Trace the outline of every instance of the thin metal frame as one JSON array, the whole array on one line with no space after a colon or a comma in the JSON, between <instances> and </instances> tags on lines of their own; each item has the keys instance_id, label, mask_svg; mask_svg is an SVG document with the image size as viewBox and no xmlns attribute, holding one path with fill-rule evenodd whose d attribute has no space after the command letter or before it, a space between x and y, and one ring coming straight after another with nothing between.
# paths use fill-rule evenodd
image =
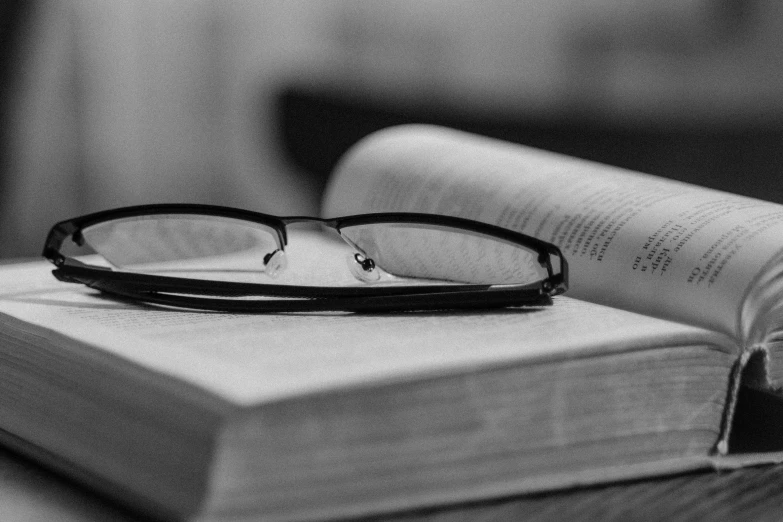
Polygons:
<instances>
[{"instance_id":1,"label":"thin metal frame","mask_svg":"<svg viewBox=\"0 0 783 522\"><path fill-rule=\"evenodd\" d=\"M155 204L120 208L98 212L63 221L54 225L47 236L42 254L57 267L52 274L61 281L79 283L115 296L154 304L199 310L246 313L334 311L372 312L391 311L486 308L550 304L552 296L564 293L568 285L567 261L556 246L538 239L500 227L457 217L418 213L384 213L364 214L327 219L303 216L281 217L228 207L193 204ZM124 272L87 264L63 254L60 249L69 237L78 245L84 244L81 231L90 226L118 219L167 214L190 215L230 218L264 225L275 231L282 251L288 243L287 226L298 223L316 223L333 230L342 237L340 230L349 226L389 223L409 223L444 226L483 234L523 246L538 253L538 262L546 269L547 277L535 283L515 285L461 284L410 286L369 286L361 287L307 286L216 281ZM236 300L225 297L249 297L253 296L280 297L285 299Z\"/></svg>"}]
</instances>

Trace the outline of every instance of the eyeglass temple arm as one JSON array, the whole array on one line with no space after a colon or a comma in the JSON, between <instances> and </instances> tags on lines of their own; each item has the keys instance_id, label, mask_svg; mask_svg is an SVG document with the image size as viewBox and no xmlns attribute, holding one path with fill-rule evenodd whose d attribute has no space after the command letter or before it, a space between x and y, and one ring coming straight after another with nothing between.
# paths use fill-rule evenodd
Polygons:
<instances>
[{"instance_id":1,"label":"eyeglass temple arm","mask_svg":"<svg viewBox=\"0 0 783 522\"><path fill-rule=\"evenodd\" d=\"M311 299L234 300L215 299L208 297L196 297L147 291L122 284L114 284L110 281L96 281L92 287L109 294L153 304L198 310L245 313L342 311L355 312L385 312L419 310L467 309L496 308L526 305L551 305L551 299L549 295L534 292L520 292L515 289L496 288L486 291L463 291L451 293L433 294L428 293L393 295L381 295L354 297L331 297Z\"/></svg>"},{"instance_id":2,"label":"eyeglass temple arm","mask_svg":"<svg viewBox=\"0 0 783 522\"><path fill-rule=\"evenodd\" d=\"M244 283L181 278L113 271L108 268L86 264L72 258L66 258L52 273L59 280L72 283L80 283L99 290L121 287L127 291L146 292L178 293L207 296L274 296L292 298L307 298L314 299L344 297L382 297L417 294L426 294L430 295L443 294L475 293L492 289L494 285L470 284L455 284L414 287L384 286L380 287L368 286L327 287ZM557 295L545 290L542 282L518 285L503 285L508 291L522 294Z\"/></svg>"}]
</instances>

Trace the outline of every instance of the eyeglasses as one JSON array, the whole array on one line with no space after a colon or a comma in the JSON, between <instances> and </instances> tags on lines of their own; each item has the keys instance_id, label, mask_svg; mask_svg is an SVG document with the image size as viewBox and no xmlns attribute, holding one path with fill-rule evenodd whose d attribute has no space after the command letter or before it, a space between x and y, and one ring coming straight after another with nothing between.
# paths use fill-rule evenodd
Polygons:
<instances>
[{"instance_id":1,"label":"eyeglasses","mask_svg":"<svg viewBox=\"0 0 783 522\"><path fill-rule=\"evenodd\" d=\"M61 281L79 283L117 297L177 308L242 313L340 311L366 312L482 308L550 304L551 297L567 290L567 262L556 246L511 230L461 218L419 213L375 213L327 219L308 217L279 217L237 209L206 205L175 204L134 206L95 213L57 223L49 232L42 255L56 265L53 275ZM308 230L316 224L337 234L345 243L324 238ZM294 228L303 236L289 245L289 237ZM286 269L289 259L302 267L299 271ZM348 267L336 254L347 255Z\"/></svg>"}]
</instances>

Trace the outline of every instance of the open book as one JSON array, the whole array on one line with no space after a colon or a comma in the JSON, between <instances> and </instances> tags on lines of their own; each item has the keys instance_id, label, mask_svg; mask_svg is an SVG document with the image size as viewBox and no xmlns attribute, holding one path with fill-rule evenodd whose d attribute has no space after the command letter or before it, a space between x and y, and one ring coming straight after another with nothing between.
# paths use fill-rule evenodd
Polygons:
<instances>
[{"instance_id":1,"label":"open book","mask_svg":"<svg viewBox=\"0 0 783 522\"><path fill-rule=\"evenodd\" d=\"M117 301L78 285L57 282L44 262L4 266L0 273L0 438L8 444L132 506L164 518L218 520L293 520L354 516L654 475L780 459L778 452L733 454L731 428L741 379L750 387L774 389L783 378L779 260L783 246L783 207L438 128L413 126L384 130L360 142L337 167L322 205L326 217L376 211L411 211L450 214L504 226L559 244L571 265L571 291L549 306L469 312L366 314L331 313L243 315L178 311ZM316 233L289 245L311 263L310 276L344 254L344 247Z\"/></svg>"}]
</instances>

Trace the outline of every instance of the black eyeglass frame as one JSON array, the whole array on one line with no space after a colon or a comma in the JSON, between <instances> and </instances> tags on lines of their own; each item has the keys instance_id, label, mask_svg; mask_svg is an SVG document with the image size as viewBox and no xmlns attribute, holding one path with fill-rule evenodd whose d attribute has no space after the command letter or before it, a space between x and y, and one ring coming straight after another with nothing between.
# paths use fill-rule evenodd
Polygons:
<instances>
[{"instance_id":1,"label":"black eyeglass frame","mask_svg":"<svg viewBox=\"0 0 783 522\"><path fill-rule=\"evenodd\" d=\"M562 294L568 287L568 263L557 246L533 237L500 227L458 217L419 213L375 213L329 218L300 216L280 217L236 208L196 204L153 204L119 208L92 213L60 222L53 226L47 236L42 255L57 267L52 273L58 280L81 284L119 297L160 305L199 310L246 313L339 311L374 312L391 311L487 308L550 304L552 296ZM84 263L60 252L68 237L80 246L85 243L81 233L87 227L118 219L167 214L194 215L236 219L263 225L274 231L282 251L288 243L287 226L298 223L316 223L333 230L342 237L340 229L351 226L390 223L405 223L443 226L483 234L526 247L538 253L538 261L548 274L544 280L528 284L460 284L409 286L306 286L278 284L230 282L154 275L120 271ZM286 299L235 300L225 297L282 297Z\"/></svg>"}]
</instances>

